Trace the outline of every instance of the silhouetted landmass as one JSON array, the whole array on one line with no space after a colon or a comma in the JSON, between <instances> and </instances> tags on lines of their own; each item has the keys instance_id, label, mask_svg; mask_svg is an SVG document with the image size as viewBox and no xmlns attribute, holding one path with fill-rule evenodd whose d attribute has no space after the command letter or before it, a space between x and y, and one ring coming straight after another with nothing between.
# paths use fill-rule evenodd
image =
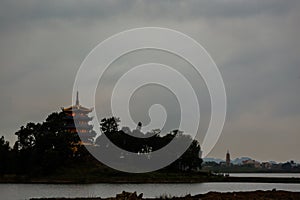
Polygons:
<instances>
[{"instance_id":1,"label":"silhouetted landmass","mask_svg":"<svg viewBox=\"0 0 300 200\"><path fill-rule=\"evenodd\" d=\"M300 192L296 192L280 191L273 190L271 191L262 191L240 192L229 192L225 193L215 192L210 192L205 194L191 195L187 195L182 197L178 197L166 196L165 195L155 198L143 198L143 194L138 194L135 192L132 193L123 191L121 194L117 194L116 197L106 198L49 198L44 198L38 199L41 200L94 200L98 200L102 199L107 200L165 200L169 199L178 200L200 200L198 199L205 200L255 200L253 199L260 200L300 200ZM30 200L38 200L37 198L34 198Z\"/></svg>"},{"instance_id":2,"label":"silhouetted landmass","mask_svg":"<svg viewBox=\"0 0 300 200\"><path fill-rule=\"evenodd\" d=\"M66 131L64 117L65 119L65 113L51 113L43 123L28 123L16 132L17 140L12 148L6 140L2 136L0 139L0 182L21 183L158 183L156 182L175 183L210 182L273 182L300 183L300 179L290 178L257 178L227 177L216 175L210 172L205 172L200 170L202 161L199 157L200 146L197 141L177 130L171 132L162 136L159 130L154 130L143 138L135 138L125 129L120 130L118 125L119 121L116 117L101 119L100 128L110 141L121 148L125 149L132 152L147 153L156 150L169 143L174 137L183 144L189 143L191 144L187 150L183 155L178 156L178 159L163 169L149 173L133 174L122 172L112 169L101 163L93 157L81 142L76 132L72 132ZM102 138L104 134L95 140L96 148L110 148Z\"/></svg>"},{"instance_id":3,"label":"silhouetted landmass","mask_svg":"<svg viewBox=\"0 0 300 200\"><path fill-rule=\"evenodd\" d=\"M144 177L151 179L151 172L148 176L138 175L133 176L123 172L119 172L104 165L97 160L86 150L85 146L81 143L77 133L75 132L66 131L65 114L62 112L50 114L43 123L28 123L15 133L17 140L11 149L8 142L2 136L0 139L0 178L2 183L9 180L23 182L36 180L42 182L45 180L57 180L63 182L86 182L98 181L101 182L116 178L116 181L127 180L127 177L132 177L139 181L139 177ZM136 138L119 129L118 125L119 121L113 118L106 118L101 121L100 127L102 131L115 145L132 152L148 153L156 150L169 143L175 137L184 143L188 142L192 143L183 155L179 156L177 160L165 168L156 173L164 174L165 173L195 172L200 169L202 160L199 156L200 146L198 142L187 135L183 134L179 131L175 130L163 136L156 130L149 134L153 134L148 138ZM97 140L94 148L107 148L103 142L100 135ZM162 175L160 179L169 177Z\"/></svg>"},{"instance_id":4,"label":"silhouetted landmass","mask_svg":"<svg viewBox=\"0 0 300 200\"><path fill-rule=\"evenodd\" d=\"M257 166L253 164L249 164L245 163L236 165L232 164L229 166L224 165L226 164L210 161L208 162L204 162L202 165L202 169L212 171L215 173L299 173L300 171L300 164L295 164L294 161L288 161L284 163L278 163L270 165L267 167L264 166L264 162L261 164Z\"/></svg>"}]
</instances>

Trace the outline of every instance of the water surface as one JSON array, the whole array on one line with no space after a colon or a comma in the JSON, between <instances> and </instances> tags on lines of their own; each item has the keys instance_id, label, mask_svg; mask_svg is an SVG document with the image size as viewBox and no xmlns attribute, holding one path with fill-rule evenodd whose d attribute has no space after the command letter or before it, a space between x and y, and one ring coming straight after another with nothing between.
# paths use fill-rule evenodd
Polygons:
<instances>
[{"instance_id":1,"label":"water surface","mask_svg":"<svg viewBox=\"0 0 300 200\"><path fill-rule=\"evenodd\" d=\"M282 178L300 178L300 173L230 173L230 176L235 177L265 177Z\"/></svg>"},{"instance_id":2,"label":"water surface","mask_svg":"<svg viewBox=\"0 0 300 200\"><path fill-rule=\"evenodd\" d=\"M270 190L276 188L277 190L300 191L300 184L263 183L196 183L192 184L83 184L12 184L0 184L0 200L22 200L34 197L104 197L112 197L124 190L131 192L136 191L144 194L144 197L158 197L162 195L183 196L187 194L195 194L206 193L210 191L228 192L235 191Z\"/></svg>"}]
</instances>

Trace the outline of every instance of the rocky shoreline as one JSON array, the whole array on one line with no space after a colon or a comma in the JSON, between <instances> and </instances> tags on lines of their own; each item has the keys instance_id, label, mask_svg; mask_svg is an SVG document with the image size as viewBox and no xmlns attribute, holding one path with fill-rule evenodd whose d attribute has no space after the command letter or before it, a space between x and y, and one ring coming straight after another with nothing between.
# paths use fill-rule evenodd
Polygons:
<instances>
[{"instance_id":1,"label":"rocky shoreline","mask_svg":"<svg viewBox=\"0 0 300 200\"><path fill-rule=\"evenodd\" d=\"M300 200L300 192L296 192L282 191L281 190L277 191L274 189L270 191L263 191L239 192L229 192L225 193L215 192L211 192L204 194L193 195L188 195L181 197L177 197L163 196L155 198L143 198L143 193L139 194L135 192L132 193L123 191L121 194L117 194L116 197L106 198L99 198L101 197L93 198L38 198L40 199L34 198L30 200L165 200L169 199L176 200L255 200Z\"/></svg>"}]
</instances>

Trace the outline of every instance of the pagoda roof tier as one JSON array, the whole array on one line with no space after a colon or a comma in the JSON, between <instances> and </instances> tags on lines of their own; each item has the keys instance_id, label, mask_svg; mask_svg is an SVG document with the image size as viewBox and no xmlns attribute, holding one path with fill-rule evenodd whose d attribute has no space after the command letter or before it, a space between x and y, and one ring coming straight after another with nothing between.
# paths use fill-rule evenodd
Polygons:
<instances>
[{"instance_id":1,"label":"pagoda roof tier","mask_svg":"<svg viewBox=\"0 0 300 200\"><path fill-rule=\"evenodd\" d=\"M79 129L91 129L94 127L92 125L86 124L80 124L76 125L76 128Z\"/></svg>"},{"instance_id":2,"label":"pagoda roof tier","mask_svg":"<svg viewBox=\"0 0 300 200\"><path fill-rule=\"evenodd\" d=\"M78 120L76 121L81 120L85 120L90 121L94 118L92 117L90 117L86 115L82 116L79 115L75 116L64 116L64 119L69 120Z\"/></svg>"},{"instance_id":3,"label":"pagoda roof tier","mask_svg":"<svg viewBox=\"0 0 300 200\"><path fill-rule=\"evenodd\" d=\"M63 112L79 112L83 113L81 112L88 113L93 111L93 109L92 108L88 108L84 107L81 105L80 106L79 99L79 93L77 90L76 99L76 104L66 108L61 107L63 108L61 108Z\"/></svg>"},{"instance_id":4,"label":"pagoda roof tier","mask_svg":"<svg viewBox=\"0 0 300 200\"><path fill-rule=\"evenodd\" d=\"M93 111L93 109L91 108L87 108L80 105L73 105L75 106L71 106L66 108L63 107L61 108L63 112L83 112L88 113Z\"/></svg>"},{"instance_id":5,"label":"pagoda roof tier","mask_svg":"<svg viewBox=\"0 0 300 200\"><path fill-rule=\"evenodd\" d=\"M79 124L75 126L75 124L68 124L64 127L69 128L76 128L81 130L82 129L91 129L94 127L92 125L86 124Z\"/></svg>"},{"instance_id":6,"label":"pagoda roof tier","mask_svg":"<svg viewBox=\"0 0 300 200\"><path fill-rule=\"evenodd\" d=\"M89 137L93 137L96 135L94 133L88 132L86 133L77 133L78 135L79 136L83 138Z\"/></svg>"}]
</instances>

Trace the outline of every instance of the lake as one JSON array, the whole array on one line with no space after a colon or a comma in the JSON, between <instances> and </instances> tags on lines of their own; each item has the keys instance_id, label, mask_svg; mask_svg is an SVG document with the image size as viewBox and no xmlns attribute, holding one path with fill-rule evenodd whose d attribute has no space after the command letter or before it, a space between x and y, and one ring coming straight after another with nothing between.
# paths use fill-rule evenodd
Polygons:
<instances>
[{"instance_id":1,"label":"lake","mask_svg":"<svg viewBox=\"0 0 300 200\"><path fill-rule=\"evenodd\" d=\"M300 192L300 184L263 183L195 183L193 184L0 184L0 199L7 200L23 200L35 197L112 197L124 190L130 192L137 191L137 193L144 193L144 197L158 197L162 195L182 196L188 194L193 194L206 193L210 191L228 192L237 191L269 190L275 188L279 190L296 191Z\"/></svg>"}]
</instances>

